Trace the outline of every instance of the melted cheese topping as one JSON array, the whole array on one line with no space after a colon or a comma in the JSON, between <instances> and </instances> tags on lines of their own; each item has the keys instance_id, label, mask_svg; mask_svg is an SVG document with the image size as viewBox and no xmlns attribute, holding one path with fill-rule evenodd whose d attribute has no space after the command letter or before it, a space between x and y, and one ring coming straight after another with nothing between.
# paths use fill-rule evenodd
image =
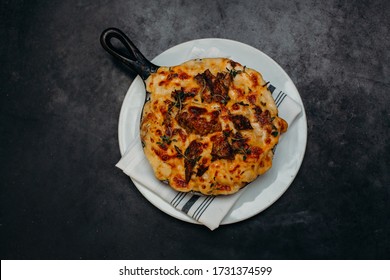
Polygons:
<instances>
[{"instance_id":1,"label":"melted cheese topping","mask_svg":"<svg viewBox=\"0 0 390 280\"><path fill-rule=\"evenodd\" d=\"M150 100L145 104L141 125L141 136L144 146L144 151L158 179L166 182L175 190L184 192L193 191L208 195L233 194L271 168L274 148L281 134L287 130L287 123L279 117L276 105L260 73L252 69L247 68L229 59L221 58L191 60L175 67L161 67L145 81L147 91L151 93Z\"/></svg>"}]
</instances>

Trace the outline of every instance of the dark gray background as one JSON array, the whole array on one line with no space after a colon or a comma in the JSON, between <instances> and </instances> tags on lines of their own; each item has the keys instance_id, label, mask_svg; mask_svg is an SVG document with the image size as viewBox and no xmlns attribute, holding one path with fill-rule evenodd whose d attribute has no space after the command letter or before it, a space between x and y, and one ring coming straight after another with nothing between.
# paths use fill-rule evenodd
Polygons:
<instances>
[{"instance_id":1,"label":"dark gray background","mask_svg":"<svg viewBox=\"0 0 390 280\"><path fill-rule=\"evenodd\" d=\"M54 1L19 1L1 1L1 76L0 139L1 143L0 254L2 259L357 259L390 259L389 220L390 216L389 65L389 1L193 1L110 1L106 0ZM268 54L284 68L296 85L304 102L308 119L308 141L306 153L301 169L288 191L266 211L246 221L222 227L212 232L205 227L182 222L162 212L149 203L115 164L120 158L117 136L118 117L125 94L135 76L113 60L99 45L99 34L109 26L121 27L149 59L172 46L193 39L214 37L232 39L248 44Z\"/></svg>"}]
</instances>

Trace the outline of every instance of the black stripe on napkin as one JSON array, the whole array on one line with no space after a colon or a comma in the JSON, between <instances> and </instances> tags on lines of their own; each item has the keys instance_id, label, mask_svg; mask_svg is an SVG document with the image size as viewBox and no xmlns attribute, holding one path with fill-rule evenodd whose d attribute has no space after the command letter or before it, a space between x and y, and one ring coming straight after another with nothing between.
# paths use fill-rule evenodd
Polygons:
<instances>
[{"instance_id":1,"label":"black stripe on napkin","mask_svg":"<svg viewBox=\"0 0 390 280\"><path fill-rule=\"evenodd\" d=\"M187 214L190 209L193 205L199 198L201 196L193 195L185 204L182 208L181 210L185 213Z\"/></svg>"},{"instance_id":2,"label":"black stripe on napkin","mask_svg":"<svg viewBox=\"0 0 390 280\"><path fill-rule=\"evenodd\" d=\"M280 91L276 99L275 100L276 105L278 108L283 101L287 95L284 92Z\"/></svg>"},{"instance_id":3,"label":"black stripe on napkin","mask_svg":"<svg viewBox=\"0 0 390 280\"><path fill-rule=\"evenodd\" d=\"M281 99L277 106L279 107L284 100L287 95L285 93L282 99Z\"/></svg>"},{"instance_id":4,"label":"black stripe on napkin","mask_svg":"<svg viewBox=\"0 0 390 280\"><path fill-rule=\"evenodd\" d=\"M215 196L209 196L204 200L194 213L192 217L197 220L199 220L202 215L211 203L215 198Z\"/></svg>"},{"instance_id":5,"label":"black stripe on napkin","mask_svg":"<svg viewBox=\"0 0 390 280\"><path fill-rule=\"evenodd\" d=\"M283 93L282 91L279 91L279 93L277 93L275 98L274 99L276 106L278 101L279 100Z\"/></svg>"},{"instance_id":6,"label":"black stripe on napkin","mask_svg":"<svg viewBox=\"0 0 390 280\"><path fill-rule=\"evenodd\" d=\"M280 91L279 92L274 99L276 106L279 107L284 100L287 95L284 92ZM275 92L276 87L271 84L268 85L268 90L270 91L273 96L274 94L274 90Z\"/></svg>"},{"instance_id":7,"label":"black stripe on napkin","mask_svg":"<svg viewBox=\"0 0 390 280\"><path fill-rule=\"evenodd\" d=\"M194 218L197 216L199 211L201 211L201 210L203 207L207 202L210 198L211 197L206 197L201 203L195 211L192 216Z\"/></svg>"},{"instance_id":8,"label":"black stripe on napkin","mask_svg":"<svg viewBox=\"0 0 390 280\"><path fill-rule=\"evenodd\" d=\"M177 207L179 204L187 194L188 193L178 192L171 202L171 204L175 207Z\"/></svg>"}]
</instances>

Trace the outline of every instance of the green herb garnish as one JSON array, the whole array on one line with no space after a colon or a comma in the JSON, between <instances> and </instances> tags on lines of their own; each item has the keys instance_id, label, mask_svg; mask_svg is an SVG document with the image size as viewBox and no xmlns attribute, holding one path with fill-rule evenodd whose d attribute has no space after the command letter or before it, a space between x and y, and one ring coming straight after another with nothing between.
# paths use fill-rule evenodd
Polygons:
<instances>
[{"instance_id":1,"label":"green herb garnish","mask_svg":"<svg viewBox=\"0 0 390 280\"><path fill-rule=\"evenodd\" d=\"M245 72L245 68L244 66L244 71L242 70L235 70L234 68L230 69L229 69L226 67L227 70L234 80L234 78L235 78L237 74L241 74L241 73Z\"/></svg>"},{"instance_id":2,"label":"green herb garnish","mask_svg":"<svg viewBox=\"0 0 390 280\"><path fill-rule=\"evenodd\" d=\"M161 139L162 140L156 143L161 146L165 144L169 145L170 144L172 143L170 142L175 142L178 140L170 138L173 136L162 135L164 136L160 136Z\"/></svg>"}]
</instances>

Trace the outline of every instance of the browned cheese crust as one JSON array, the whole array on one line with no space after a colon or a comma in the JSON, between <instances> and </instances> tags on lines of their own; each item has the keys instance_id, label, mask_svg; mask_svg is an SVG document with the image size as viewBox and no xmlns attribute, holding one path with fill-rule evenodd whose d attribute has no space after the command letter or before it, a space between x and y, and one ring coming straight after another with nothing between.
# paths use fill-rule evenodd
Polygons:
<instances>
[{"instance_id":1,"label":"browned cheese crust","mask_svg":"<svg viewBox=\"0 0 390 280\"><path fill-rule=\"evenodd\" d=\"M141 136L146 156L150 163L158 180L165 181L175 190L183 192L195 191L207 195L233 194L271 168L274 148L281 134L287 130L287 123L279 117L276 105L260 73L226 58L193 59L175 67L161 67L145 81L147 91L151 93L150 101L145 104L141 124Z\"/></svg>"}]
</instances>

